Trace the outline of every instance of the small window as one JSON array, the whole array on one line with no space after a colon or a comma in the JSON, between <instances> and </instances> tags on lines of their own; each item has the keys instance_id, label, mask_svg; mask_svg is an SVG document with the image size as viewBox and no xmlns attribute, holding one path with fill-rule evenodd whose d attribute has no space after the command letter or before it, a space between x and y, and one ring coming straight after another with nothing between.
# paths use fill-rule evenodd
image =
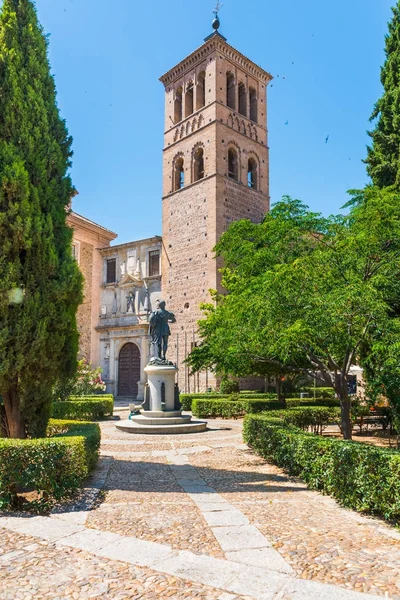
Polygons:
<instances>
[{"instance_id":1,"label":"small window","mask_svg":"<svg viewBox=\"0 0 400 600\"><path fill-rule=\"evenodd\" d=\"M239 91L239 113L244 116L247 116L247 101L246 88L243 82L241 82L238 89Z\"/></svg>"},{"instance_id":2,"label":"small window","mask_svg":"<svg viewBox=\"0 0 400 600\"><path fill-rule=\"evenodd\" d=\"M250 86L249 90L250 112L250 118L253 122L257 123L258 121L258 107L256 90Z\"/></svg>"},{"instance_id":3,"label":"small window","mask_svg":"<svg viewBox=\"0 0 400 600\"><path fill-rule=\"evenodd\" d=\"M194 155L193 176L193 180L194 182L198 181L203 178L204 178L204 152L203 148L199 147L195 152Z\"/></svg>"},{"instance_id":4,"label":"small window","mask_svg":"<svg viewBox=\"0 0 400 600\"><path fill-rule=\"evenodd\" d=\"M149 254L149 276L156 276L160 274L160 253L159 249L154 251L150 251Z\"/></svg>"},{"instance_id":5,"label":"small window","mask_svg":"<svg viewBox=\"0 0 400 600\"><path fill-rule=\"evenodd\" d=\"M116 281L116 259L110 259L107 261L106 283L108 284L117 282Z\"/></svg>"},{"instance_id":6,"label":"small window","mask_svg":"<svg viewBox=\"0 0 400 600\"><path fill-rule=\"evenodd\" d=\"M77 262L79 265L79 244L77 243L73 243L71 249L72 256Z\"/></svg>"},{"instance_id":7,"label":"small window","mask_svg":"<svg viewBox=\"0 0 400 600\"><path fill-rule=\"evenodd\" d=\"M248 187L253 189L257 189L257 161L252 158L250 158L248 162Z\"/></svg>"},{"instance_id":8,"label":"small window","mask_svg":"<svg viewBox=\"0 0 400 600\"><path fill-rule=\"evenodd\" d=\"M174 111L174 118L175 124L180 122L182 119L182 87L180 87L176 92L175 96Z\"/></svg>"},{"instance_id":9,"label":"small window","mask_svg":"<svg viewBox=\"0 0 400 600\"><path fill-rule=\"evenodd\" d=\"M236 182L238 179L238 156L236 150L232 148L229 148L228 153L228 174L229 178L234 179Z\"/></svg>"},{"instance_id":10,"label":"small window","mask_svg":"<svg viewBox=\"0 0 400 600\"><path fill-rule=\"evenodd\" d=\"M229 72L227 74L226 84L227 86L227 106L234 110L236 109L235 94L236 93L235 86L235 82L233 73Z\"/></svg>"}]
</instances>

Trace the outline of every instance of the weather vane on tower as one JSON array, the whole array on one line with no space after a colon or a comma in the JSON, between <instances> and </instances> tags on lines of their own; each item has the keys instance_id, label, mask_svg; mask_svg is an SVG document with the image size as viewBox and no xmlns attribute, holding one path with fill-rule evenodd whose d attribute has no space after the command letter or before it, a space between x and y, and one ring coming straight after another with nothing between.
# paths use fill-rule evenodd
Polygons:
<instances>
[{"instance_id":1,"label":"weather vane on tower","mask_svg":"<svg viewBox=\"0 0 400 600\"><path fill-rule=\"evenodd\" d=\"M214 30L218 30L220 26L220 21L218 15L221 8L222 8L223 4L218 0L216 4L215 8L213 11L214 16L215 14L215 18L213 21L212 25Z\"/></svg>"}]
</instances>

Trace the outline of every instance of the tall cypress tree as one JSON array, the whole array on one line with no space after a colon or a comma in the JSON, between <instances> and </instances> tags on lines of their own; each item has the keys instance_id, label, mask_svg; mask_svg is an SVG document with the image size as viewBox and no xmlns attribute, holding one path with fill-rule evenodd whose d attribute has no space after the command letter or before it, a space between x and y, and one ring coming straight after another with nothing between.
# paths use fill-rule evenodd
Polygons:
<instances>
[{"instance_id":1,"label":"tall cypress tree","mask_svg":"<svg viewBox=\"0 0 400 600\"><path fill-rule=\"evenodd\" d=\"M366 161L367 171L375 185L380 188L392 186L396 190L400 190L400 0L396 6L392 8L393 17L389 24L389 31L386 37L386 45L385 49L386 59L381 71L381 81L384 91L382 96L375 105L371 120L379 118L373 131L368 133L372 139L372 146L368 146L368 153Z\"/></svg>"},{"instance_id":2,"label":"tall cypress tree","mask_svg":"<svg viewBox=\"0 0 400 600\"><path fill-rule=\"evenodd\" d=\"M72 140L57 108L55 87L47 55L47 40L39 23L34 5L30 0L4 0L0 15L0 393L3 398L10 437L44 436L49 413L52 387L58 379L68 376L75 368L78 343L76 311L81 299L82 279L71 253L71 230L66 224L68 207L75 192L69 174ZM24 289L23 304L11 304L13 288Z\"/></svg>"}]
</instances>

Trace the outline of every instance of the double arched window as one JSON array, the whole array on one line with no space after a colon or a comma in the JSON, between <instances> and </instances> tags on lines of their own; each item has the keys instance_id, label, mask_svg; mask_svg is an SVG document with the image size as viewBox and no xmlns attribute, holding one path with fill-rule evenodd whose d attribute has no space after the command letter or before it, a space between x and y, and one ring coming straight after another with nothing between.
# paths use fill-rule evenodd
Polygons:
<instances>
[{"instance_id":1,"label":"double arched window","mask_svg":"<svg viewBox=\"0 0 400 600\"><path fill-rule=\"evenodd\" d=\"M194 108L194 86L192 81L190 81L187 85L186 89L185 98L185 118L190 116L193 112Z\"/></svg>"},{"instance_id":2,"label":"double arched window","mask_svg":"<svg viewBox=\"0 0 400 600\"><path fill-rule=\"evenodd\" d=\"M258 121L258 111L257 94L255 89L251 87L249 89L250 117L250 118L253 122L257 123Z\"/></svg>"},{"instance_id":3,"label":"double arched window","mask_svg":"<svg viewBox=\"0 0 400 600\"><path fill-rule=\"evenodd\" d=\"M245 84L241 82L238 87L239 101L239 113L244 116L247 116L247 96Z\"/></svg>"}]
</instances>

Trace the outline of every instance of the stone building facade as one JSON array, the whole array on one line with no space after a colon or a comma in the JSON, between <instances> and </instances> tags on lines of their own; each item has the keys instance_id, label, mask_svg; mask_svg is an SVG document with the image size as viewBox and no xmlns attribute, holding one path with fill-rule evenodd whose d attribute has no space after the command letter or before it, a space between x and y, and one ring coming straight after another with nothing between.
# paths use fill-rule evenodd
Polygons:
<instances>
[{"instance_id":1,"label":"stone building facade","mask_svg":"<svg viewBox=\"0 0 400 600\"><path fill-rule=\"evenodd\" d=\"M67 223L73 230L72 252L78 263L84 277L83 302L78 309L77 318L78 329L80 334L80 357L85 358L94 365L98 365L100 360L100 350L99 337L94 333L98 322L100 306L102 260L100 252L101 248L107 248L118 235L74 212L70 212L67 217Z\"/></svg>"},{"instance_id":2,"label":"stone building facade","mask_svg":"<svg viewBox=\"0 0 400 600\"><path fill-rule=\"evenodd\" d=\"M209 289L220 289L219 263L214 258L213 248L231 222L240 219L249 219L254 222L261 222L269 207L269 159L267 129L267 86L272 76L230 46L219 33L215 31L202 46L160 78L165 87L165 129L163 157L163 237L164 249L162 265L163 281L163 294L169 309L176 314L177 324L172 327L171 350L179 368L179 387L189 393L215 386L215 379L208 373L192 376L183 361L194 345L198 344L197 321L201 318L200 303L210 301Z\"/></svg>"}]
</instances>

